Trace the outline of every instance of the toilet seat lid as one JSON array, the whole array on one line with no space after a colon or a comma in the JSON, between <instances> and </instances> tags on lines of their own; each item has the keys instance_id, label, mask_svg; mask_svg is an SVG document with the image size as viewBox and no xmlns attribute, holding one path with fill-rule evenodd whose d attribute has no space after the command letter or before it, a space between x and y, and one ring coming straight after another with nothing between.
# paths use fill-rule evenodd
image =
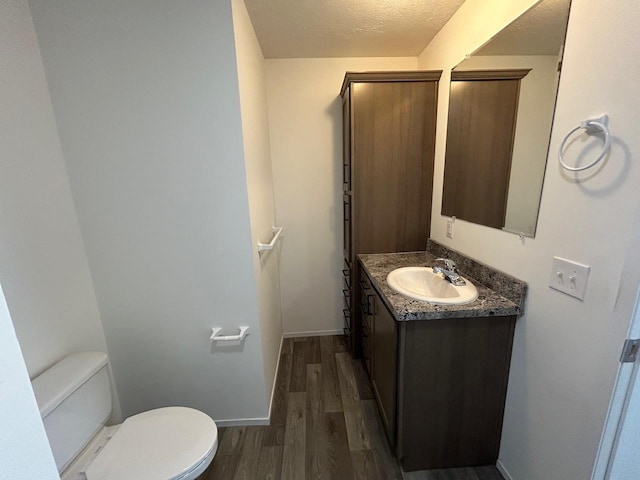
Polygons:
<instances>
[{"instance_id":1,"label":"toilet seat lid","mask_svg":"<svg viewBox=\"0 0 640 480\"><path fill-rule=\"evenodd\" d=\"M218 444L217 428L213 420L207 415L197 410L184 407L167 407L141 413L127 419L87 469L85 473L88 480L121 480L127 478L139 480L173 480L183 475L205 459Z\"/></svg>"}]
</instances>

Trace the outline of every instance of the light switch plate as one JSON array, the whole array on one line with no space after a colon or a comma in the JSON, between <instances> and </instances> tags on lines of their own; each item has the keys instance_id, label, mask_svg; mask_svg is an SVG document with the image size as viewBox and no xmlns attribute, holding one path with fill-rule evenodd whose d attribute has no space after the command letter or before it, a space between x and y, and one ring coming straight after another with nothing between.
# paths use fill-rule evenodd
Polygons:
<instances>
[{"instance_id":1,"label":"light switch plate","mask_svg":"<svg viewBox=\"0 0 640 480\"><path fill-rule=\"evenodd\" d=\"M558 257L554 257L553 262L550 282L549 286L552 288L577 298L584 300L590 268L589 266Z\"/></svg>"}]
</instances>

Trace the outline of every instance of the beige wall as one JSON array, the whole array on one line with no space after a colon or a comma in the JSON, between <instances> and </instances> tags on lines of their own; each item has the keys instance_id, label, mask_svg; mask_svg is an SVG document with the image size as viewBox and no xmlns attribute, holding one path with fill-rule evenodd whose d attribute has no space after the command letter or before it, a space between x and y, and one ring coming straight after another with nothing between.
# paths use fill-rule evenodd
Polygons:
<instances>
[{"instance_id":1,"label":"beige wall","mask_svg":"<svg viewBox=\"0 0 640 480\"><path fill-rule=\"evenodd\" d=\"M352 58L267 60L267 88L277 221L287 229L282 247L281 270L281 288L284 331L289 334L308 334L324 332L341 332L343 327L342 310L342 284L339 273L343 267L341 198L342 192L342 113L339 93L345 71L387 70L416 69L416 57L408 58Z\"/></svg>"},{"instance_id":2,"label":"beige wall","mask_svg":"<svg viewBox=\"0 0 640 480\"><path fill-rule=\"evenodd\" d=\"M265 79L265 61L243 0L233 0L232 4L237 62L243 137L244 155L247 174L247 183L253 252L254 272L257 286L259 313L266 395L270 399L273 390L281 340L283 331L281 317L278 254L281 245L279 242L275 250L258 253L256 247L257 242L268 243L273 235L272 228L276 223L269 132Z\"/></svg>"},{"instance_id":3,"label":"beige wall","mask_svg":"<svg viewBox=\"0 0 640 480\"><path fill-rule=\"evenodd\" d=\"M517 323L500 458L501 465L514 480L589 479L618 366L618 357L631 316L617 314L618 310L631 311L633 300L627 294L624 305L616 304L620 290L630 287L621 281L624 260L630 248L631 226L638 213L640 170L632 166L640 151L640 141L634 128L640 104L635 81L640 73L640 44L627 40L636 34L640 6L632 0L573 2L562 72L536 238L521 240L515 235L457 220L454 240L446 239L446 218L440 216L448 89L440 89L432 233L434 239L529 282L526 313ZM514 2L469 0L419 57L420 68L441 68L448 71L534 1ZM608 112L614 140L608 161L593 171L577 175L564 173L558 166L556 153L564 135L583 119ZM575 260L592 266L586 298L583 302L548 288L553 255ZM567 155L572 160L582 153L590 157L598 150L598 140L591 149L578 141Z\"/></svg>"}]
</instances>

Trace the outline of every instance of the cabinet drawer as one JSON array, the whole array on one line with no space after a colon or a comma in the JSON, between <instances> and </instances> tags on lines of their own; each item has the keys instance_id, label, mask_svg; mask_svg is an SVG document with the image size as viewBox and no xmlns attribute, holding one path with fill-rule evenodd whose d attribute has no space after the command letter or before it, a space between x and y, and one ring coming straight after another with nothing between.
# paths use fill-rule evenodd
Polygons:
<instances>
[{"instance_id":1,"label":"cabinet drawer","mask_svg":"<svg viewBox=\"0 0 640 480\"><path fill-rule=\"evenodd\" d=\"M369 279L367 275L361 269L361 279L359 282L359 286L363 295L367 293L370 293L371 288L371 284Z\"/></svg>"},{"instance_id":2,"label":"cabinet drawer","mask_svg":"<svg viewBox=\"0 0 640 480\"><path fill-rule=\"evenodd\" d=\"M373 307L375 300L375 295L372 293L364 293L363 294L361 290L360 299L360 305L359 305L361 317L371 317L374 313L374 307Z\"/></svg>"},{"instance_id":3,"label":"cabinet drawer","mask_svg":"<svg viewBox=\"0 0 640 480\"><path fill-rule=\"evenodd\" d=\"M369 280L364 272L360 270L361 279L359 282L359 304L361 316L367 316L372 314L372 308L371 306L373 290L371 287Z\"/></svg>"}]
</instances>

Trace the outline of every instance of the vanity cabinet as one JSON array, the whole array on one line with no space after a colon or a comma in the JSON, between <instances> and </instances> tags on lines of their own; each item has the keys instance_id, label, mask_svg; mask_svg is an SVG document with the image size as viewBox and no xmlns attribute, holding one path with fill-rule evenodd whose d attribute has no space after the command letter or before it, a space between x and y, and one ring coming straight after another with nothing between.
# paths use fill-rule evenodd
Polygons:
<instances>
[{"instance_id":1,"label":"vanity cabinet","mask_svg":"<svg viewBox=\"0 0 640 480\"><path fill-rule=\"evenodd\" d=\"M430 224L438 81L442 71L382 72L346 73L341 91L343 110L343 248L347 273L354 288L348 287L344 301L345 333L348 337L351 353L355 356L366 356L368 346L363 343L363 325L366 319L361 315L360 281L356 255L363 253L403 252L423 249L430 232Z\"/></svg>"},{"instance_id":2,"label":"vanity cabinet","mask_svg":"<svg viewBox=\"0 0 640 480\"><path fill-rule=\"evenodd\" d=\"M383 424L390 442L393 443L396 426L396 401L397 363L397 350L398 346L397 323L378 295L373 295L373 307L374 311L373 320L373 327L371 341L373 354L370 375L372 388L377 401Z\"/></svg>"},{"instance_id":3,"label":"vanity cabinet","mask_svg":"<svg viewBox=\"0 0 640 480\"><path fill-rule=\"evenodd\" d=\"M371 371L371 340L373 331L373 327L375 302L375 298L370 280L366 274L361 274L359 282L359 309L360 327L359 332L362 358L369 375Z\"/></svg>"},{"instance_id":4,"label":"vanity cabinet","mask_svg":"<svg viewBox=\"0 0 640 480\"><path fill-rule=\"evenodd\" d=\"M516 315L407 321L397 321L364 269L359 268L364 284L369 286L366 303L373 308L368 315L363 315L370 329L368 345L370 361L367 365L374 393L388 438L404 471L488 465L495 465L499 450L515 321Z\"/></svg>"},{"instance_id":5,"label":"vanity cabinet","mask_svg":"<svg viewBox=\"0 0 640 480\"><path fill-rule=\"evenodd\" d=\"M360 339L363 360L368 373L388 439L393 444L396 424L396 382L397 360L397 340L396 321L373 289L371 281L366 273L362 272L360 276L360 316L361 320Z\"/></svg>"},{"instance_id":6,"label":"vanity cabinet","mask_svg":"<svg viewBox=\"0 0 640 480\"><path fill-rule=\"evenodd\" d=\"M352 296L351 275L352 269L350 264L345 258L342 272L343 276L343 286L344 308L343 307L344 324L343 331L346 338L351 338L351 322L352 310L351 306Z\"/></svg>"}]
</instances>

